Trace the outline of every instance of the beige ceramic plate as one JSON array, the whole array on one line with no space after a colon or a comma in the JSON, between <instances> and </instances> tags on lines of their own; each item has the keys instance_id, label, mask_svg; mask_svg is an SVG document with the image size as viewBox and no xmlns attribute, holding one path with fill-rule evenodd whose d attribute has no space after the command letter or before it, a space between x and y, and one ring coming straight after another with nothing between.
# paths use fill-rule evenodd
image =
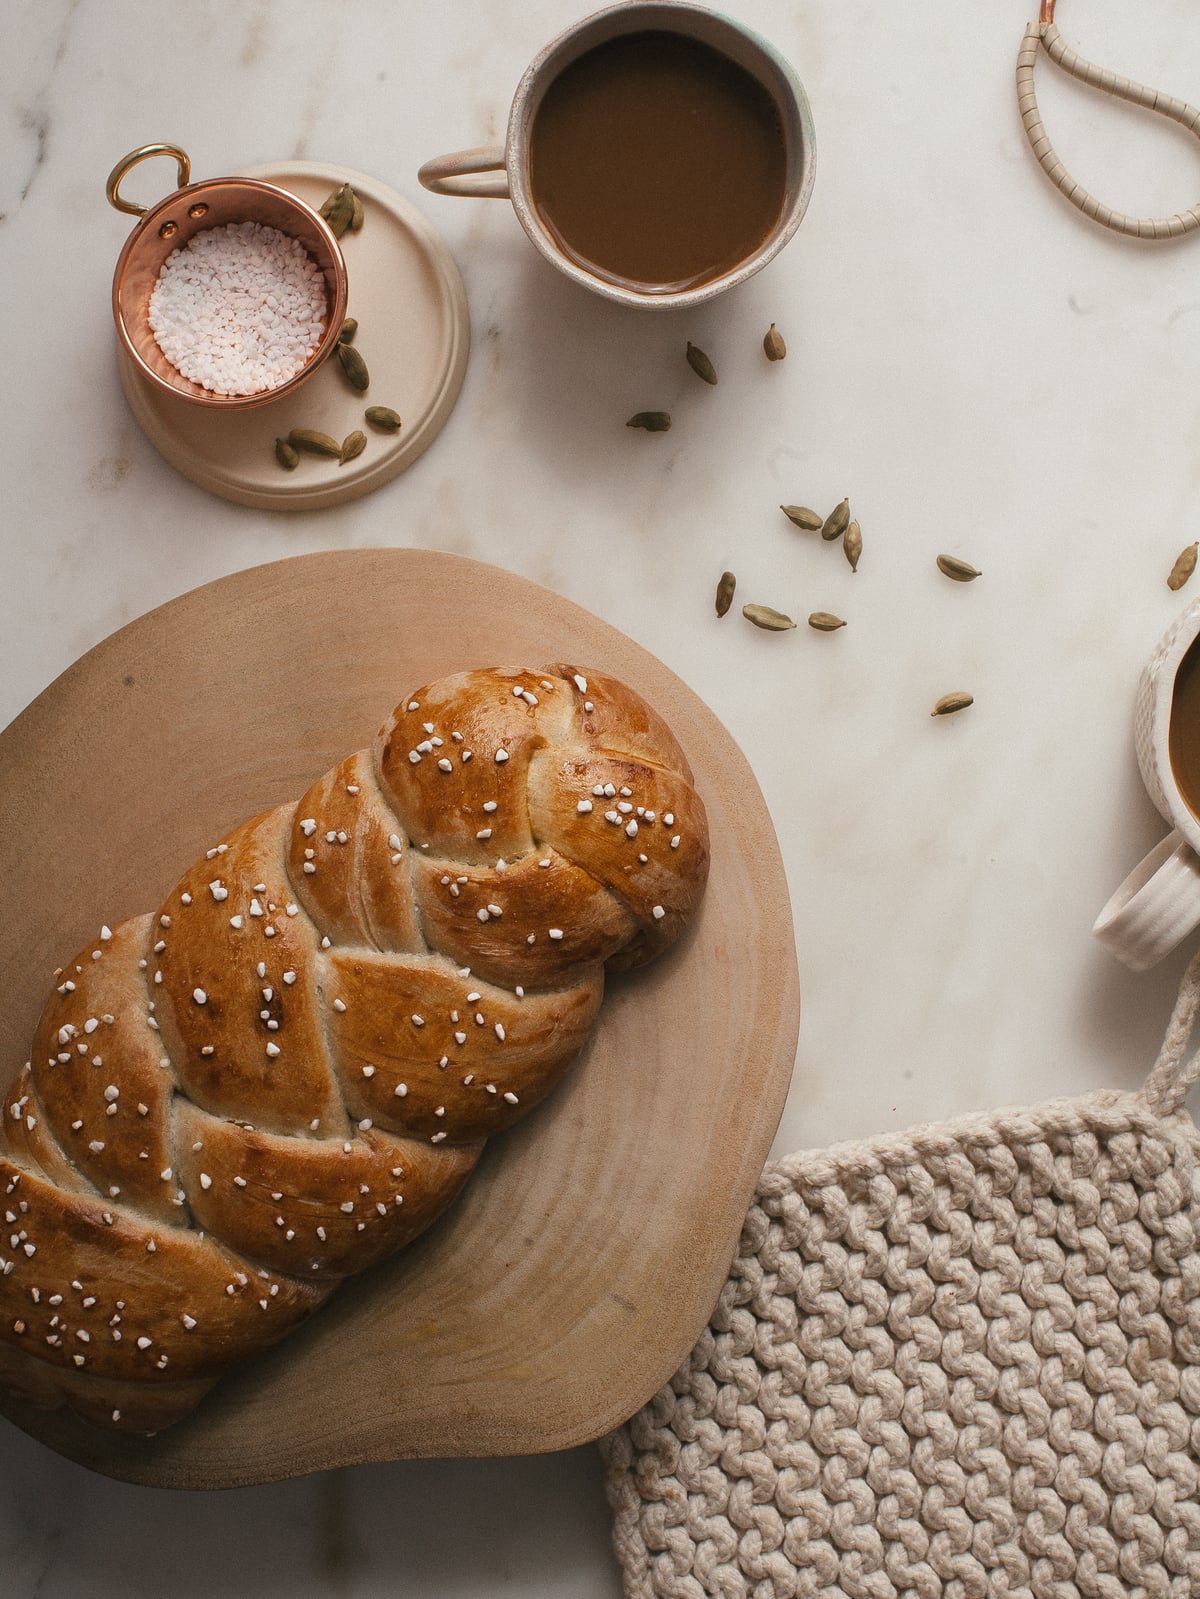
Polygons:
<instances>
[{"instance_id":1,"label":"beige ceramic plate","mask_svg":"<svg viewBox=\"0 0 1200 1599\"><path fill-rule=\"evenodd\" d=\"M240 175L275 184L318 208L336 185L348 180L364 200L365 220L361 231L342 236L349 288L348 315L360 321L356 344L368 366L370 386L364 395L352 390L333 356L297 391L273 403L227 413L200 408L148 384L118 347L120 379L132 412L152 443L184 476L221 497L252 507L283 510L315 508L340 503L369 493L402 472L429 446L449 417L461 387L469 351L469 315L462 279L445 243L416 207L373 178L339 167L308 162L279 162L245 169ZM325 431L340 441L357 428L369 439L363 454L343 466L328 458L304 456L295 471L284 471L274 458L274 439L300 427ZM401 414L403 426L394 436L376 432L362 418L367 405L388 406Z\"/></svg>"},{"instance_id":2,"label":"beige ceramic plate","mask_svg":"<svg viewBox=\"0 0 1200 1599\"><path fill-rule=\"evenodd\" d=\"M634 1412L687 1355L713 1308L787 1093L799 1022L791 909L772 823L745 759L710 711L654 657L582 609L526 580L462 557L398 549L307 555L223 578L144 616L99 645L46 690L0 737L6 824L0 835L6 914L0 926L0 1082L22 1063L55 966L107 922L150 908L201 849L238 819L295 795L340 756L365 744L398 699L426 680L472 665L581 661L621 676L662 711L689 755L710 817L713 868L705 905L689 937L658 964L611 984L591 1043L569 1080L519 1128L493 1141L454 1210L405 1253L345 1287L299 1334L220 1384L193 1417L150 1441L105 1436L60 1414L8 1410L11 1420L62 1453L110 1475L150 1484L206 1488L262 1482L363 1460L539 1453L591 1441Z\"/></svg>"}]
</instances>

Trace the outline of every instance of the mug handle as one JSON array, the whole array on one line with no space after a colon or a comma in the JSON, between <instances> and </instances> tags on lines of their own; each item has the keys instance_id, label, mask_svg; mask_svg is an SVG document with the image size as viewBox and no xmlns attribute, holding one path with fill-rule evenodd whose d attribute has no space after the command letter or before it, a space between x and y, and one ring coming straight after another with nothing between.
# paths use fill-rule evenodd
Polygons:
<instances>
[{"instance_id":1,"label":"mug handle","mask_svg":"<svg viewBox=\"0 0 1200 1599\"><path fill-rule=\"evenodd\" d=\"M1150 852L1119 887L1097 918L1092 932L1125 964L1137 972L1148 969L1172 951L1200 922L1200 859L1177 829Z\"/></svg>"},{"instance_id":2,"label":"mug handle","mask_svg":"<svg viewBox=\"0 0 1200 1599\"><path fill-rule=\"evenodd\" d=\"M419 169L418 178L423 187L435 193L454 196L509 198L510 194L503 149L498 146L487 146L451 153L428 161Z\"/></svg>"}]
</instances>

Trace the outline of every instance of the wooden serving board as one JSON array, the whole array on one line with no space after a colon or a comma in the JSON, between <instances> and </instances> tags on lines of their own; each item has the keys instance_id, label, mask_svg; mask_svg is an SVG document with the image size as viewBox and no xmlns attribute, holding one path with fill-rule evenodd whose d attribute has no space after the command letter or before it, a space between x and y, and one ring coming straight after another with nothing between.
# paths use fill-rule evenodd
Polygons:
<instances>
[{"instance_id":1,"label":"wooden serving board","mask_svg":"<svg viewBox=\"0 0 1200 1599\"><path fill-rule=\"evenodd\" d=\"M453 1210L406 1252L350 1283L296 1335L223 1381L192 1417L150 1440L108 1436L65 1415L5 1407L4 1415L63 1455L117 1478L161 1486L208 1488L253 1484L368 1460L543 1453L596 1439L643 1405L688 1353L714 1306L787 1095L800 1012L791 911L773 826L745 758L711 712L658 660L586 611L525 579L458 556L409 550L359 550L302 556L225 577L155 610L104 641L59 678L0 737L0 872L6 911L0 931L0 1083L22 1064L55 968L107 923L151 908L198 853L239 819L294 796L343 754L366 745L394 704L423 682L465 667L578 661L623 677L666 717L691 759L710 819L713 865L705 906L687 938L655 966L611 982L592 1042L566 1082L518 1128L494 1140Z\"/></svg>"}]
</instances>

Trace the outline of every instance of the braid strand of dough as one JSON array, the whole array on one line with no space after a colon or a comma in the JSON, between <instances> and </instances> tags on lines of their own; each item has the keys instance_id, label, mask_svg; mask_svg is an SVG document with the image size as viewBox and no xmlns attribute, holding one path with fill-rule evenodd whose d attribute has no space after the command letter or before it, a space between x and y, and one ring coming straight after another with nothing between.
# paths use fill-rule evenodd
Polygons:
<instances>
[{"instance_id":1,"label":"braid strand of dough","mask_svg":"<svg viewBox=\"0 0 1200 1599\"><path fill-rule=\"evenodd\" d=\"M681 933L702 895L708 868L707 821L684 754L659 716L618 680L562 664L533 671L475 670L416 690L387 720L372 749L349 756L316 781L302 798L243 822L191 866L155 911L107 929L58 973L26 1063L4 1097L0 1138L0 1386L27 1403L68 1407L102 1426L152 1432L184 1416L229 1366L274 1344L324 1302L339 1282L406 1245L444 1211L471 1173L486 1139L524 1116L562 1077L586 1040L602 999L604 969L641 965Z\"/></svg>"}]
</instances>

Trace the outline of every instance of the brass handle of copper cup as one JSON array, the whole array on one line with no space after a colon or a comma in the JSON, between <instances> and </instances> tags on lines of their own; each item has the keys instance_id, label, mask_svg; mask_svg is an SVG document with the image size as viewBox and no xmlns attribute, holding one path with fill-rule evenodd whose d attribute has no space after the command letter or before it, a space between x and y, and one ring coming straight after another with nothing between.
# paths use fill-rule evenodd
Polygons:
<instances>
[{"instance_id":1,"label":"brass handle of copper cup","mask_svg":"<svg viewBox=\"0 0 1200 1599\"><path fill-rule=\"evenodd\" d=\"M119 193L120 183L131 169L142 161L155 156L164 155L173 157L177 164L177 188L183 188L188 184L190 177L190 160L185 151L174 145L163 143L156 143L143 146L125 156L118 162L109 175L106 186L106 196L110 204L119 211L138 217L145 215L150 207L122 198Z\"/></svg>"}]
</instances>

